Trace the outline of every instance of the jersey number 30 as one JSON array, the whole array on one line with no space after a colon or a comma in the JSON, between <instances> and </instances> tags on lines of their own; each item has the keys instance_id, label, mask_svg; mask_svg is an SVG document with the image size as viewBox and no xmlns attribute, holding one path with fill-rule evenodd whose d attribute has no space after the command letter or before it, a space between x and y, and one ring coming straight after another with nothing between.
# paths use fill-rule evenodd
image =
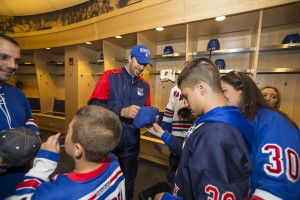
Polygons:
<instances>
[{"instance_id":1,"label":"jersey number 30","mask_svg":"<svg viewBox=\"0 0 300 200\"><path fill-rule=\"evenodd\" d=\"M285 164L286 171L285 173L289 181L294 182L296 182L299 178L299 165L300 167L299 159L299 155L294 150L290 148L286 148L283 152L281 147L276 144L267 144L262 147L262 153L270 154L269 158L269 162L268 164L264 164L264 170L268 175L278 177L284 173L284 165L283 156L285 156L286 163Z\"/></svg>"}]
</instances>

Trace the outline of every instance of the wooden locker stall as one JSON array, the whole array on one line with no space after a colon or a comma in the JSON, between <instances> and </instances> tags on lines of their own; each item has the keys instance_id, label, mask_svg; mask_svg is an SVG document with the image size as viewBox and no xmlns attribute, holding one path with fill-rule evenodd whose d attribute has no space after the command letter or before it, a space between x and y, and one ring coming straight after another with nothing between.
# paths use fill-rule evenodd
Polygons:
<instances>
[{"instance_id":1,"label":"wooden locker stall","mask_svg":"<svg viewBox=\"0 0 300 200\"><path fill-rule=\"evenodd\" d=\"M22 51L21 57L22 59L21 63L19 65L14 78L9 82L14 85L16 85L18 81L20 88L26 96L28 98L39 98L39 89L37 79L36 67L33 54L33 51Z\"/></svg>"},{"instance_id":2,"label":"wooden locker stall","mask_svg":"<svg viewBox=\"0 0 300 200\"><path fill-rule=\"evenodd\" d=\"M280 110L289 115L299 126L300 122L300 106L299 104L300 96L296 89L300 84L300 43L296 43L282 44L285 37L290 34L300 33L300 14L299 16L300 3L293 5L289 5L273 8L263 10L263 14L258 62L256 82L259 87L268 86L273 86L279 89L282 97Z\"/></svg>"},{"instance_id":3,"label":"wooden locker stall","mask_svg":"<svg viewBox=\"0 0 300 200\"><path fill-rule=\"evenodd\" d=\"M34 55L37 73L38 85L39 89L41 109L41 113L34 114L35 118L37 118L39 128L64 133L65 131L65 118L64 114L65 92L64 64L64 50L61 48L57 54L52 54L47 52L43 50L38 50L34 51ZM59 108L57 108L58 104L59 101Z\"/></svg>"}]
</instances>

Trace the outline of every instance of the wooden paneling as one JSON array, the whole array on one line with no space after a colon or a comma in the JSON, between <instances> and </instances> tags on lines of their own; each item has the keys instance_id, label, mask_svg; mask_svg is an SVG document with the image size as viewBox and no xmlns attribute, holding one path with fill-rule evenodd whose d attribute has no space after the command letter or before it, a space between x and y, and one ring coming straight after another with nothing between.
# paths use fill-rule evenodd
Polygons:
<instances>
[{"instance_id":1,"label":"wooden paneling","mask_svg":"<svg viewBox=\"0 0 300 200\"><path fill-rule=\"evenodd\" d=\"M123 48L119 46L113 44L105 40L103 42L103 49L105 64L105 70L117 68L120 68L126 64L126 62L120 62L116 61L116 58L124 58L130 55L126 55L126 49Z\"/></svg>"},{"instance_id":2,"label":"wooden paneling","mask_svg":"<svg viewBox=\"0 0 300 200\"><path fill-rule=\"evenodd\" d=\"M187 24L186 27L186 57L186 61L189 61L193 59L194 57L193 55L196 51L197 53L197 33L195 29L196 28L189 24Z\"/></svg>"},{"instance_id":3,"label":"wooden paneling","mask_svg":"<svg viewBox=\"0 0 300 200\"><path fill-rule=\"evenodd\" d=\"M97 71L94 72L99 72L104 72L104 65L93 65L88 62L91 61L99 59L99 53L82 47L79 47L79 51L78 65L79 75L78 80L79 78L78 85L78 108L83 107L81 106L87 105L87 103L95 87L96 83L91 72Z\"/></svg>"},{"instance_id":4,"label":"wooden paneling","mask_svg":"<svg viewBox=\"0 0 300 200\"><path fill-rule=\"evenodd\" d=\"M53 111L54 99L56 97L60 99L65 99L57 94L62 94L58 92L57 82L56 77L50 74L55 72L57 68L55 66L47 65L47 62L52 61L57 61L57 57L53 55L40 51L35 51L34 54L36 67L38 84L39 88L40 99L41 107L41 111L42 113L51 112Z\"/></svg>"},{"instance_id":5,"label":"wooden paneling","mask_svg":"<svg viewBox=\"0 0 300 200\"><path fill-rule=\"evenodd\" d=\"M65 124L65 119L60 117L50 116L52 115L38 114L34 114L34 116L36 120L39 127L39 129L43 129L55 132L66 133Z\"/></svg>"},{"instance_id":6,"label":"wooden paneling","mask_svg":"<svg viewBox=\"0 0 300 200\"><path fill-rule=\"evenodd\" d=\"M186 5L185 9L187 13L186 17L186 21L193 21L201 19L207 19L217 17L215 16L228 15L242 13L252 10L258 10L258 9L270 7L293 2L297 2L298 1L282 0L259 0L251 1L229 0L223 0L221 1L217 0L205 1L185 0L185 5Z\"/></svg>"},{"instance_id":7,"label":"wooden paneling","mask_svg":"<svg viewBox=\"0 0 300 200\"><path fill-rule=\"evenodd\" d=\"M251 47L255 48L254 49L250 57L250 69L255 70L257 69L257 64L258 60L259 50L261 34L262 20L263 16L263 12L261 11L260 10L260 14L258 19L256 23L256 25L253 31L251 43ZM252 76L253 79L255 79L256 75L256 73L253 73Z\"/></svg>"},{"instance_id":8,"label":"wooden paneling","mask_svg":"<svg viewBox=\"0 0 300 200\"><path fill-rule=\"evenodd\" d=\"M278 88L281 94L282 98L280 110L284 112L294 120L295 120L298 125L300 124L299 105L299 93L297 92L297 88L300 84L300 75L298 74L258 74L255 81L260 88L264 86L272 86Z\"/></svg>"},{"instance_id":9,"label":"wooden paneling","mask_svg":"<svg viewBox=\"0 0 300 200\"><path fill-rule=\"evenodd\" d=\"M71 47L66 47L65 54L65 80L66 78L65 87L66 102L65 115L66 120L65 123L65 127L66 131L68 129L68 125L71 121L74 115L78 109L78 95L80 91L79 90L79 71L78 73L79 47L77 46L69 46ZM69 65L69 58L73 58L73 65Z\"/></svg>"},{"instance_id":10,"label":"wooden paneling","mask_svg":"<svg viewBox=\"0 0 300 200\"><path fill-rule=\"evenodd\" d=\"M140 152L140 157L166 166L170 165L168 163L169 149L163 142L162 140L157 139L146 136L141 135L141 139L140 143L141 147Z\"/></svg>"}]
</instances>

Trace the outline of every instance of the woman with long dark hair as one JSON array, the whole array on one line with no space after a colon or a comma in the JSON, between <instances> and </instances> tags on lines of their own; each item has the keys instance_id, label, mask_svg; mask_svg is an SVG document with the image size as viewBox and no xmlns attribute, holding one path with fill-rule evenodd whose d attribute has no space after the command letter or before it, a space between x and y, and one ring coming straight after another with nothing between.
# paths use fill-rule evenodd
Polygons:
<instances>
[{"instance_id":1,"label":"woman with long dark hair","mask_svg":"<svg viewBox=\"0 0 300 200\"><path fill-rule=\"evenodd\" d=\"M267 102L259 89L251 78L247 74L239 72L233 71L221 77L221 81L222 91L228 105L237 106L246 118L253 123L255 130L255 137L250 144L251 155L254 166L254 171L251 178L250 195L250 199L300 199L300 191L296 188L300 188L300 158L300 134L297 125L286 114L271 107Z\"/></svg>"}]
</instances>

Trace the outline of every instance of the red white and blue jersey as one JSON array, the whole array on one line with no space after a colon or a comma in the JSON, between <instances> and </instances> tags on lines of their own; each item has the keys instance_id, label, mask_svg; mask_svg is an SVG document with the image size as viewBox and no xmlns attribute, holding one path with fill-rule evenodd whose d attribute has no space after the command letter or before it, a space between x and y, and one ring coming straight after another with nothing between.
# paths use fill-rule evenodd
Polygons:
<instances>
[{"instance_id":1,"label":"red white and blue jersey","mask_svg":"<svg viewBox=\"0 0 300 200\"><path fill-rule=\"evenodd\" d=\"M203 200L211 199L220 200L241 200L247 197L251 175L253 168L249 152L249 148L245 142L246 138L253 138L253 127L248 120L246 120L236 107L230 106L218 107L199 117L197 119L189 130L186 135L186 140L182 149L181 158L175 178L175 182L173 194L167 193L163 195L162 200L174 199ZM162 137L163 141L172 149L178 139L169 133L165 132Z\"/></svg>"},{"instance_id":2,"label":"red white and blue jersey","mask_svg":"<svg viewBox=\"0 0 300 200\"><path fill-rule=\"evenodd\" d=\"M185 101L178 86L176 85L171 89L168 103L166 107L162 121L161 126L164 130L169 130L170 127L172 127L172 131L171 131L174 136L184 137L185 136L185 132L189 129L192 124L192 121L186 120L181 120L177 114L178 110L186 106L184 101Z\"/></svg>"},{"instance_id":3,"label":"red white and blue jersey","mask_svg":"<svg viewBox=\"0 0 300 200\"><path fill-rule=\"evenodd\" d=\"M20 127L25 127L30 129L35 132L39 132L38 127L32 114L30 110L30 106L28 101L24 94L23 94L21 90L5 82L3 82L0 88L0 132L9 129ZM24 165L26 166L14 167L9 169L4 173L0 174L0 199L3 199L9 195L12 195L14 191L17 184L21 181L25 174L29 169L29 165Z\"/></svg>"},{"instance_id":4,"label":"red white and blue jersey","mask_svg":"<svg viewBox=\"0 0 300 200\"><path fill-rule=\"evenodd\" d=\"M90 105L97 105L102 106L112 111L119 116L122 123L122 134L119 145L117 147L113 152L119 157L125 157L139 154L140 142L140 130L132 124L133 119L124 118L120 116L121 109L128 107L132 105L143 106L151 106L150 95L150 88L147 82L141 77L136 77L132 75L127 71L126 66L121 69L116 69L105 71L98 81L96 86L92 94L88 103Z\"/></svg>"},{"instance_id":5,"label":"red white and blue jersey","mask_svg":"<svg viewBox=\"0 0 300 200\"><path fill-rule=\"evenodd\" d=\"M17 187L15 194L8 199L44 199L42 200L53 199L61 200L70 199L89 199L87 200L102 199L125 200L125 180L118 162L113 154L109 154L101 166L93 171L85 173L77 173L76 171L66 174L59 174L49 181L48 178L51 173L55 170L59 158L59 154L44 150L40 150L37 155L34 161L34 166L25 176L23 181Z\"/></svg>"},{"instance_id":6,"label":"red white and blue jersey","mask_svg":"<svg viewBox=\"0 0 300 200\"><path fill-rule=\"evenodd\" d=\"M5 130L19 127L24 126L34 131L34 132L38 132L38 128L34 118L30 110L30 106L28 101L24 94L23 95L22 91L15 87L5 82L3 82L1 87L0 88L0 131L4 131Z\"/></svg>"},{"instance_id":7,"label":"red white and blue jersey","mask_svg":"<svg viewBox=\"0 0 300 200\"><path fill-rule=\"evenodd\" d=\"M299 200L300 198L300 132L293 126L280 114L272 110L259 108L253 123L255 128L255 137L251 155L253 160L254 167L255 169L251 178L251 187L250 196L254 200L265 200L270 199L275 200L279 199L290 200Z\"/></svg>"}]
</instances>

